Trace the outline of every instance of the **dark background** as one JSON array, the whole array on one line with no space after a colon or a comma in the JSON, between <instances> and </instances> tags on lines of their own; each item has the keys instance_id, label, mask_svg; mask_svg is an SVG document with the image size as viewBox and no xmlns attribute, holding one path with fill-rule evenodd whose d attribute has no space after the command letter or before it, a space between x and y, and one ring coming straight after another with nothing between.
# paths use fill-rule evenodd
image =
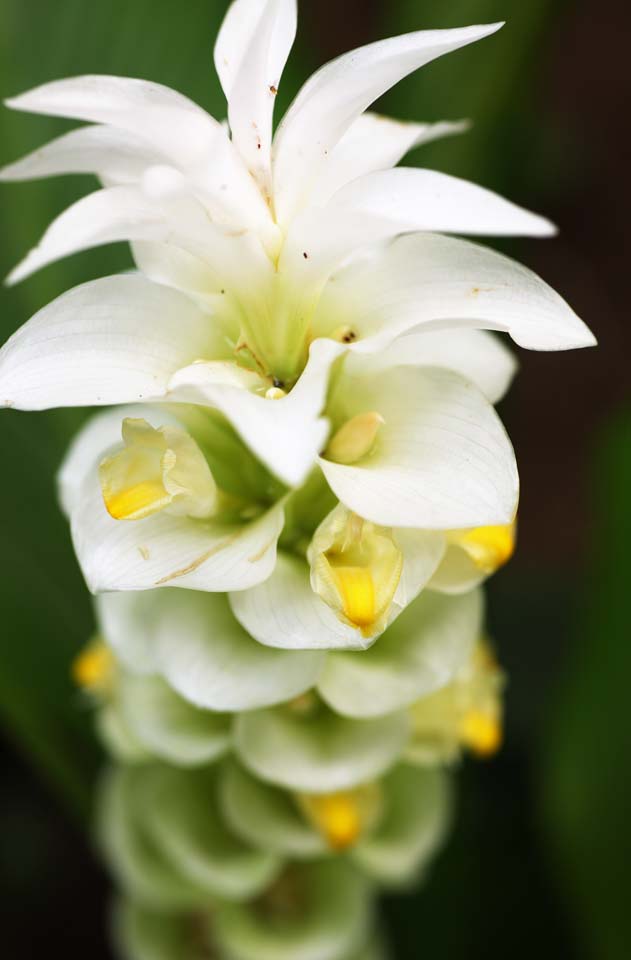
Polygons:
<instances>
[{"instance_id":1,"label":"dark background","mask_svg":"<svg viewBox=\"0 0 631 960\"><path fill-rule=\"evenodd\" d=\"M596 332L599 348L567 354L521 353L521 372L501 411L515 445L522 476L519 553L495 579L488 594L492 632L509 675L506 748L493 763L465 763L459 775L459 806L453 835L424 889L387 901L384 915L400 960L558 957L574 960L626 960L631 954L629 869L631 632L629 626L631 519L631 415L628 386L629 190L630 4L617 0L337 0L302 0L299 36L279 98L281 110L313 67L350 47L403 31L507 19L501 33L422 70L388 94L379 108L403 119L474 119L471 134L425 148L411 160L471 178L557 220L560 238L504 245L560 291ZM1 575L0 580L0 717L2 724L0 891L3 956L31 960L52 946L65 957L107 958L105 919L108 887L87 842L91 786L100 761L88 711L69 681L68 664L93 627L90 603L72 554L66 526L56 507L53 475L69 439L86 412L70 410L36 414L4 413L0 418ZM222 117L224 110L210 56L226 0L101 0L0 0L0 93L10 95L57 77L92 72L140 76L171 84ZM5 275L65 204L86 192L86 179L65 178L2 188L0 268ZM119 246L86 253L55 265L1 296L0 337L2 341L40 306L75 283L124 267L129 254ZM70 126L62 121L1 112L0 162L9 162Z\"/></svg>"}]
</instances>

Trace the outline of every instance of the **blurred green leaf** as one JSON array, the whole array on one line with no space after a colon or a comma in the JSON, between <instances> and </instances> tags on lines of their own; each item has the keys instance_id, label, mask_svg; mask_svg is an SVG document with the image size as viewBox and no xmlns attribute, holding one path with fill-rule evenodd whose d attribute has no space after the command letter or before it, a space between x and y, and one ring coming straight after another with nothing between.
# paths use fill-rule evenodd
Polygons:
<instances>
[{"instance_id":1,"label":"blurred green leaf","mask_svg":"<svg viewBox=\"0 0 631 960\"><path fill-rule=\"evenodd\" d=\"M598 960L627 960L631 942L631 914L629 910L628 871L631 858L628 823L631 806L631 780L627 774L631 750L631 724L629 720L629 683L631 676L631 643L629 607L629 545L631 541L631 413L626 413L609 426L595 461L596 473L594 486L595 520L591 576L585 585L581 624L577 625L574 651L549 728L544 775L543 813L560 885L582 933L583 955Z\"/></svg>"}]
</instances>

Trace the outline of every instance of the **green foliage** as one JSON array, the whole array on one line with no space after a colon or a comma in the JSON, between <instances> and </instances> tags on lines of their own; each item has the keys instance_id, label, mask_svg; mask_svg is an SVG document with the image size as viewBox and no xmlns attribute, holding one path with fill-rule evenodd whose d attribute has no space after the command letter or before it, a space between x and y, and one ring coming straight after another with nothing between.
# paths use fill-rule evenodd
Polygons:
<instances>
[{"instance_id":1,"label":"green foliage","mask_svg":"<svg viewBox=\"0 0 631 960\"><path fill-rule=\"evenodd\" d=\"M629 631L629 544L631 540L631 511L628 504L631 485L631 413L626 413L609 426L595 463L595 535L591 573L579 611L582 615L573 639L573 654L548 731L548 747L543 775L543 812L559 880L580 931L586 957L626 960L631 942L631 917L628 907L628 865L631 854L628 825L631 796L628 762L631 751L631 726L629 722L629 678L631 674L631 647Z\"/></svg>"}]
</instances>

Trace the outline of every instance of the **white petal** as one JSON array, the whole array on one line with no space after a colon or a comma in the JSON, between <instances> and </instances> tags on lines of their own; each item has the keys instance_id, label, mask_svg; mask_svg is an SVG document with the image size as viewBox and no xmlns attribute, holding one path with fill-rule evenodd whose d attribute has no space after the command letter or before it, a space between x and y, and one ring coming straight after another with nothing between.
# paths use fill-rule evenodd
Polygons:
<instances>
[{"instance_id":1,"label":"white petal","mask_svg":"<svg viewBox=\"0 0 631 960\"><path fill-rule=\"evenodd\" d=\"M242 905L222 901L213 913L213 929L222 957L236 960L347 960L366 939L370 927L369 906L369 888L364 878L340 857L310 864L292 865L292 873L296 887L302 894L294 910L287 912L262 910L257 902Z\"/></svg>"},{"instance_id":2,"label":"white petal","mask_svg":"<svg viewBox=\"0 0 631 960\"><path fill-rule=\"evenodd\" d=\"M487 190L463 180L430 170L398 168L369 174L352 181L336 193L325 207L307 209L291 224L278 268L302 278L300 283L322 284L334 270L359 249L406 232L436 231L478 234L547 236L556 231L553 225L543 218L522 209Z\"/></svg>"},{"instance_id":3,"label":"white petal","mask_svg":"<svg viewBox=\"0 0 631 960\"><path fill-rule=\"evenodd\" d=\"M168 397L170 401L201 404L214 407L224 413L247 445L273 473L290 486L299 486L313 466L328 434L328 421L320 416L325 401L330 369L335 359L344 349L341 344L330 341L319 341L312 344L308 364L297 383L285 398L270 400L236 387L231 387L217 380L217 365L196 364L180 371L170 381Z\"/></svg>"},{"instance_id":4,"label":"white petal","mask_svg":"<svg viewBox=\"0 0 631 960\"><path fill-rule=\"evenodd\" d=\"M393 224L392 233L407 231L429 231L473 234L550 236L557 229L546 219L523 209L494 193L468 181L433 170L410 168L397 168L374 172L353 181L337 192L331 200L331 207L340 218L347 214L358 214Z\"/></svg>"},{"instance_id":5,"label":"white petal","mask_svg":"<svg viewBox=\"0 0 631 960\"><path fill-rule=\"evenodd\" d=\"M143 768L120 767L109 771L101 786L98 798L97 821L98 839L108 865L125 893L142 903L164 910L183 910L201 907L207 900L207 893L181 875L149 839L143 829L138 786L142 784Z\"/></svg>"},{"instance_id":6,"label":"white petal","mask_svg":"<svg viewBox=\"0 0 631 960\"><path fill-rule=\"evenodd\" d=\"M165 243L205 258L210 274L224 273L226 283L234 280L234 268L242 269L243 257L252 258L252 270L257 269L256 249L248 235L230 235L210 221L202 206L192 197L184 198L187 202L168 203L168 199L151 196L136 186L116 186L97 191L79 200L54 220L40 241L7 277L7 283L14 284L46 265L71 254L108 243L133 240ZM148 173L161 171L165 168L150 168ZM196 213L194 222L191 213Z\"/></svg>"},{"instance_id":7,"label":"white petal","mask_svg":"<svg viewBox=\"0 0 631 960\"><path fill-rule=\"evenodd\" d=\"M282 505L275 505L259 518L244 525L229 525L160 513L139 521L116 521L107 513L95 470L70 516L74 548L88 585L93 593L111 590L147 590L164 586L206 591L219 591L245 589L267 578L274 569L277 540L284 523Z\"/></svg>"},{"instance_id":8,"label":"white petal","mask_svg":"<svg viewBox=\"0 0 631 960\"><path fill-rule=\"evenodd\" d=\"M351 717L376 717L406 706L448 684L467 660L480 634L482 617L482 595L478 590L455 597L449 597L427 590L406 609L369 650L362 654L333 652L328 655L323 672L318 682L318 690L326 701L340 714Z\"/></svg>"},{"instance_id":9,"label":"white petal","mask_svg":"<svg viewBox=\"0 0 631 960\"><path fill-rule=\"evenodd\" d=\"M314 321L314 334L323 336L331 327L330 315L335 314L336 324L350 322L359 338L353 350L380 351L398 335L407 331L466 326L508 332L519 345L532 349L555 350L587 346L595 343L593 335L560 296L530 270L505 256L483 246L452 237L419 234L401 237L340 271L326 288Z\"/></svg>"},{"instance_id":10,"label":"white petal","mask_svg":"<svg viewBox=\"0 0 631 960\"><path fill-rule=\"evenodd\" d=\"M165 766L148 768L138 773L137 789L144 801L143 827L148 836L175 870L210 896L239 900L249 899L260 894L275 880L280 868L280 861L274 856L246 845L228 830L219 809L215 770L184 771Z\"/></svg>"},{"instance_id":11,"label":"white petal","mask_svg":"<svg viewBox=\"0 0 631 960\"><path fill-rule=\"evenodd\" d=\"M311 717L305 717L284 706L271 710L242 713L235 721L235 749L240 759L251 772L262 779L293 790L318 793L347 789L378 776L395 763L408 737L408 720L405 712L394 713L376 720L350 720L320 709ZM363 652L349 655L364 657Z\"/></svg>"},{"instance_id":12,"label":"white petal","mask_svg":"<svg viewBox=\"0 0 631 960\"><path fill-rule=\"evenodd\" d=\"M258 180L267 196L271 198L271 181L270 160L274 103L282 72L295 37L297 15L296 0L236 0L229 9L218 37L215 49L215 63L228 103L228 117L233 140L248 168Z\"/></svg>"},{"instance_id":13,"label":"white petal","mask_svg":"<svg viewBox=\"0 0 631 960\"><path fill-rule=\"evenodd\" d=\"M454 122L422 123L401 122L376 113L366 112L357 118L328 157L312 192L311 202L317 206L326 203L336 191L353 180L368 173L393 167L412 149L439 138L465 132L469 126L466 121Z\"/></svg>"},{"instance_id":14,"label":"white petal","mask_svg":"<svg viewBox=\"0 0 631 960\"><path fill-rule=\"evenodd\" d=\"M294 859L310 859L327 854L327 845L321 834L308 824L289 793L264 782L248 773L243 767L233 761L223 768L219 795L224 816L234 832L246 842L256 847Z\"/></svg>"},{"instance_id":15,"label":"white petal","mask_svg":"<svg viewBox=\"0 0 631 960\"><path fill-rule=\"evenodd\" d=\"M249 637L233 617L225 595L163 590L150 593L109 593L97 597L100 629L122 661L133 667L160 673L181 696L198 707L219 711L247 710L282 702L303 693L313 685L321 669L323 656L317 652L298 653L270 650Z\"/></svg>"},{"instance_id":16,"label":"white petal","mask_svg":"<svg viewBox=\"0 0 631 960\"><path fill-rule=\"evenodd\" d=\"M402 78L435 58L495 32L501 24L450 30L423 31L380 41L347 53L321 68L304 85L284 117L274 140L274 192L277 217L285 223L305 200L329 154L355 119L374 101Z\"/></svg>"},{"instance_id":17,"label":"white petal","mask_svg":"<svg viewBox=\"0 0 631 960\"><path fill-rule=\"evenodd\" d=\"M46 84L5 101L10 108L31 112L109 124L143 137L153 145L181 170L191 176L195 182L230 207L242 226L258 223L262 225L270 221L269 210L231 143L223 127L195 103L165 86L138 79L94 75L65 79Z\"/></svg>"},{"instance_id":18,"label":"white petal","mask_svg":"<svg viewBox=\"0 0 631 960\"><path fill-rule=\"evenodd\" d=\"M300 650L305 649L365 649L372 641L364 638L361 631L342 623L328 605L312 590L309 577L309 567L305 560L280 552L273 575L262 584L249 590L231 594L230 601L235 615L245 629L261 643L271 647Z\"/></svg>"},{"instance_id":19,"label":"white petal","mask_svg":"<svg viewBox=\"0 0 631 960\"><path fill-rule=\"evenodd\" d=\"M271 647L289 649L366 650L374 641L376 636L366 637L360 630L342 622L333 611L311 588L309 566L303 558L280 552L272 576L262 583L246 591L231 593L230 601L234 614L247 631L260 642ZM391 622L409 604L430 579L439 565L444 552L443 534L421 531L396 530L395 540L402 551L404 560L401 578L394 597L390 613Z\"/></svg>"},{"instance_id":20,"label":"white petal","mask_svg":"<svg viewBox=\"0 0 631 960\"><path fill-rule=\"evenodd\" d=\"M491 405L477 388L450 371L433 368L392 367L372 377L367 357L349 367L337 383L332 404L338 406L338 415L341 422L367 410L377 410L384 418L373 453L350 467L320 458L320 465L335 495L350 509L369 520L385 526L443 529L511 523L517 507L518 479L513 450L503 428Z\"/></svg>"},{"instance_id":21,"label":"white petal","mask_svg":"<svg viewBox=\"0 0 631 960\"><path fill-rule=\"evenodd\" d=\"M370 875L383 884L398 885L410 882L424 870L444 839L451 813L449 783L443 770L422 770L401 764L383 780L386 803L386 815L376 832L361 841L352 853L353 859Z\"/></svg>"},{"instance_id":22,"label":"white petal","mask_svg":"<svg viewBox=\"0 0 631 960\"><path fill-rule=\"evenodd\" d=\"M95 727L99 737L109 755L114 759L125 764L144 763L151 759L151 754L133 734L125 722L118 704L113 702L100 705L95 718Z\"/></svg>"},{"instance_id":23,"label":"white petal","mask_svg":"<svg viewBox=\"0 0 631 960\"><path fill-rule=\"evenodd\" d=\"M517 362L515 356L494 334L479 330L461 328L450 330L431 330L405 335L394 341L379 357L385 367L398 365L409 366L433 366L451 370L475 384L492 404L499 402L507 391L517 370Z\"/></svg>"},{"instance_id":24,"label":"white petal","mask_svg":"<svg viewBox=\"0 0 631 960\"><path fill-rule=\"evenodd\" d=\"M209 315L204 313L185 295L154 283L138 275L129 274L102 278L77 287L48 304L14 334L0 352L0 404L25 409L39 409L57 406L85 406L137 401L163 396L173 372L200 357L217 356L224 347L222 335Z\"/></svg>"},{"instance_id":25,"label":"white petal","mask_svg":"<svg viewBox=\"0 0 631 960\"><path fill-rule=\"evenodd\" d=\"M428 588L447 594L460 594L473 589L483 583L489 576L488 571L482 570L473 560L467 551L452 543L447 549L442 561L431 580Z\"/></svg>"},{"instance_id":26,"label":"white petal","mask_svg":"<svg viewBox=\"0 0 631 960\"><path fill-rule=\"evenodd\" d=\"M125 900L115 905L111 934L116 955L127 957L131 960L182 960L186 953L190 939L190 930L185 914L177 914L145 907L132 900Z\"/></svg>"},{"instance_id":27,"label":"white petal","mask_svg":"<svg viewBox=\"0 0 631 960\"><path fill-rule=\"evenodd\" d=\"M127 672L121 676L117 689L121 714L127 726L143 746L155 756L178 766L196 766L212 762L228 750L230 739L230 728L228 715L197 709L181 698L160 677L140 677Z\"/></svg>"},{"instance_id":28,"label":"white petal","mask_svg":"<svg viewBox=\"0 0 631 960\"><path fill-rule=\"evenodd\" d=\"M170 245L145 241L131 241L131 249L134 260L139 270L149 279L157 283L170 286L201 298L205 304L221 290L221 284L202 259L182 249Z\"/></svg>"},{"instance_id":29,"label":"white petal","mask_svg":"<svg viewBox=\"0 0 631 960\"><path fill-rule=\"evenodd\" d=\"M0 170L0 181L18 181L65 174L91 173L107 178L109 182L125 183L137 181L147 167L165 162L165 156L136 134L111 127L95 125L72 130Z\"/></svg>"}]
</instances>

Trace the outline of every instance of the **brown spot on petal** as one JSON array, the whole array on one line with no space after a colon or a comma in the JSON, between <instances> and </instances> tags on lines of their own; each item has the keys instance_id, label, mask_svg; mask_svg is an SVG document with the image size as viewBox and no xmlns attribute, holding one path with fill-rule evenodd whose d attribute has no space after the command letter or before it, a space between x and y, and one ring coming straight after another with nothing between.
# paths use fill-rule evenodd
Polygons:
<instances>
[{"instance_id":1,"label":"brown spot on petal","mask_svg":"<svg viewBox=\"0 0 631 960\"><path fill-rule=\"evenodd\" d=\"M214 556L233 543L241 533L238 531L206 551L186 566L156 581L155 586L160 586L193 572L209 559Z\"/></svg>"}]
</instances>

